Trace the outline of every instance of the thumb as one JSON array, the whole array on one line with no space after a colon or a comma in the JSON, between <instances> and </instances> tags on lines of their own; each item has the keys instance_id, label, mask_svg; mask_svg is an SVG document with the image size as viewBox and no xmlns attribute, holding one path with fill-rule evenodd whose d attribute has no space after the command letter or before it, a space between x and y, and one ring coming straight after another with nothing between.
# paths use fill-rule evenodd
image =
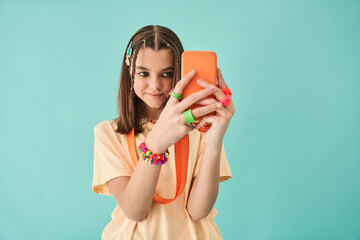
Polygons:
<instances>
[{"instance_id":1,"label":"thumb","mask_svg":"<svg viewBox=\"0 0 360 240\"><path fill-rule=\"evenodd\" d=\"M227 88L228 87L224 80L224 79L220 70L220 68L217 68L218 85L218 87L221 89Z\"/></svg>"}]
</instances>

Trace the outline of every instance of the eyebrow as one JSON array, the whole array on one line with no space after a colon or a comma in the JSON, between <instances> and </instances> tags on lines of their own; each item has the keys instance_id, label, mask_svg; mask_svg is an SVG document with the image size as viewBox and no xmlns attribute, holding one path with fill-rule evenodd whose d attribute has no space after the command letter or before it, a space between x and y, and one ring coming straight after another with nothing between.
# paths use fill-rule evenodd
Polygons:
<instances>
[{"instance_id":1,"label":"eyebrow","mask_svg":"<svg viewBox=\"0 0 360 240\"><path fill-rule=\"evenodd\" d=\"M145 67L141 66L136 66L136 69L147 70L147 71L150 70ZM166 68L165 68L161 71L172 70L175 68L171 66Z\"/></svg>"}]
</instances>

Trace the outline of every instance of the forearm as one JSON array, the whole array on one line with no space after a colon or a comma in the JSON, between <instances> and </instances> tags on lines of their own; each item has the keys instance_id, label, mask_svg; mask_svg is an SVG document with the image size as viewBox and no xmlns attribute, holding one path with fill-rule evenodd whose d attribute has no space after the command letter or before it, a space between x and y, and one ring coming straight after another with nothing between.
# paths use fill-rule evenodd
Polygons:
<instances>
[{"instance_id":1,"label":"forearm","mask_svg":"<svg viewBox=\"0 0 360 240\"><path fill-rule=\"evenodd\" d=\"M217 198L219 186L220 160L221 148L221 143L220 146L214 147L209 146L205 146L200 168L194 182L188 199L187 208L188 211L193 220L199 220L205 217L209 214L213 207Z\"/></svg>"},{"instance_id":2,"label":"forearm","mask_svg":"<svg viewBox=\"0 0 360 240\"><path fill-rule=\"evenodd\" d=\"M159 176L161 170L161 166L147 164L141 157L127 185L123 194L122 201L122 207L125 214L133 220L138 221L143 220L146 216L152 203L153 199L154 192L156 188L158 182ZM153 145L154 149L156 144L151 144L154 142L146 142L146 143L150 150Z\"/></svg>"}]
</instances>

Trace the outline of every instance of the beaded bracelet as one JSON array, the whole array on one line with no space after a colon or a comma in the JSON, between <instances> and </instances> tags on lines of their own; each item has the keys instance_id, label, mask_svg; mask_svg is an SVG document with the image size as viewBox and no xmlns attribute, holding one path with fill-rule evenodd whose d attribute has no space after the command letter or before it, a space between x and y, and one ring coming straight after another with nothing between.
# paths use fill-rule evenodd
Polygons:
<instances>
[{"instance_id":1,"label":"beaded bracelet","mask_svg":"<svg viewBox=\"0 0 360 240\"><path fill-rule=\"evenodd\" d=\"M166 163L168 159L169 155L169 151L168 149L164 152L166 153L159 154L155 154L150 151L146 146L145 141L141 143L138 148L138 152L141 158L143 158L145 162L146 162L152 165L162 165Z\"/></svg>"}]
</instances>

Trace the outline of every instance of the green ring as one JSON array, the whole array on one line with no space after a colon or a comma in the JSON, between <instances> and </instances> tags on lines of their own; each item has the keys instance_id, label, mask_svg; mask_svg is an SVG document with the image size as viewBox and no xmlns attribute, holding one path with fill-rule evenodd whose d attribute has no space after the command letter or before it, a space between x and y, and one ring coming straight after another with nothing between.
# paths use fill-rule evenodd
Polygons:
<instances>
[{"instance_id":1,"label":"green ring","mask_svg":"<svg viewBox=\"0 0 360 240\"><path fill-rule=\"evenodd\" d=\"M188 110L183 112L184 117L186 122L189 124L193 123L195 120L195 119L192 113L192 109L190 109Z\"/></svg>"},{"instance_id":2,"label":"green ring","mask_svg":"<svg viewBox=\"0 0 360 240\"><path fill-rule=\"evenodd\" d=\"M175 92L173 90L171 93L171 96L177 98L175 99L181 100L182 99L182 95L180 94L173 93Z\"/></svg>"}]
</instances>

